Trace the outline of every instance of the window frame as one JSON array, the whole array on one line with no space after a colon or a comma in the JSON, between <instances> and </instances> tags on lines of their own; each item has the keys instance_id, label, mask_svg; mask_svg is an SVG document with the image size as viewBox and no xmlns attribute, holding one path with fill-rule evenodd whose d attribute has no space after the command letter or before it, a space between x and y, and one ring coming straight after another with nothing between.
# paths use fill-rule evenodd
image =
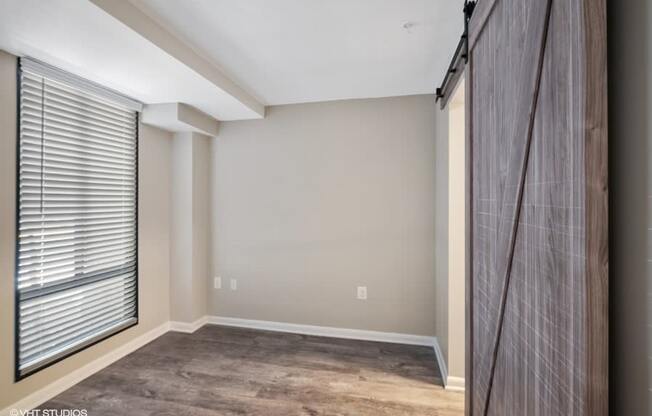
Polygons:
<instances>
[{"instance_id":1,"label":"window frame","mask_svg":"<svg viewBox=\"0 0 652 416\"><path fill-rule=\"evenodd\" d=\"M105 91L109 94L119 98L123 97L127 100L137 102L114 91L95 83L33 59L18 57L16 61L16 122L15 197L15 229L14 286L14 334L14 383L18 382L98 344L131 328L137 326L140 322L140 310L139 265L140 261L139 250L139 164L140 154L139 150L141 110L135 110L135 128L134 167L135 173L134 195L135 223L134 227L135 257L134 280L134 321L127 325L112 332L108 332L100 337L72 348L53 359L45 362L31 370L21 372L20 365L20 298L19 283L20 229L20 207L21 127L22 67L22 61L26 59L44 66L71 79L79 81L90 87L88 93L92 94L96 91ZM83 90L83 87L75 87Z\"/></svg>"}]
</instances>

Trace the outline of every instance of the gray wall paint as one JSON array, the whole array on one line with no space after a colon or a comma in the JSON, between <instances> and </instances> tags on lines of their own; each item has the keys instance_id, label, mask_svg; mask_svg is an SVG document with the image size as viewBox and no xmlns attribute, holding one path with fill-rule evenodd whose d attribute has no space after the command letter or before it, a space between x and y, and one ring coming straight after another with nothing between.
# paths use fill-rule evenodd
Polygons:
<instances>
[{"instance_id":1,"label":"gray wall paint","mask_svg":"<svg viewBox=\"0 0 652 416\"><path fill-rule=\"evenodd\" d=\"M652 291L652 274L650 268L652 257L652 160L652 7L647 0L608 1L609 71L610 174L611 221L610 228L611 241L610 260L611 279L610 290L610 393L611 415L648 415L652 414Z\"/></svg>"},{"instance_id":2,"label":"gray wall paint","mask_svg":"<svg viewBox=\"0 0 652 416\"><path fill-rule=\"evenodd\" d=\"M264 120L225 122L212 146L212 206L214 274L221 276L224 282L223 290L211 290L210 314L222 316L428 335L435 335L437 310L434 300L437 288L435 278L436 204L446 205L446 200L438 201L435 194L442 182L438 175L435 115L437 111L432 95L381 99L359 100L270 107ZM356 286L368 286L368 301L356 301ZM238 279L237 292L227 289L230 278Z\"/></svg>"},{"instance_id":3,"label":"gray wall paint","mask_svg":"<svg viewBox=\"0 0 652 416\"><path fill-rule=\"evenodd\" d=\"M169 133L145 125L140 125L139 156L139 303L140 319L138 325L80 352L17 383L13 379L14 357L14 294L15 240L16 106L16 57L0 50L0 304L0 410L4 408L153 329L169 321L169 229L170 173L169 169L171 137Z\"/></svg>"}]
</instances>

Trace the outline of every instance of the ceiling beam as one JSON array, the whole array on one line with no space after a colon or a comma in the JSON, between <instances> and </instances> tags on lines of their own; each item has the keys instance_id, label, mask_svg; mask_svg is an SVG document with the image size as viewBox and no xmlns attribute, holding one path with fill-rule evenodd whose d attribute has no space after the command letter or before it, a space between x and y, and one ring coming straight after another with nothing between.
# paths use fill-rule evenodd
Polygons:
<instances>
[{"instance_id":1,"label":"ceiling beam","mask_svg":"<svg viewBox=\"0 0 652 416\"><path fill-rule=\"evenodd\" d=\"M154 126L172 132L193 132L202 134L213 137L217 136L219 123L216 119L184 103L161 103L159 104L150 104L145 106L142 112L141 119L142 123Z\"/></svg>"},{"instance_id":2,"label":"ceiling beam","mask_svg":"<svg viewBox=\"0 0 652 416\"><path fill-rule=\"evenodd\" d=\"M120 1L112 0L89 0L94 4L168 54L173 57L216 86L236 99L259 116L264 117L265 113L265 106L226 76L218 67L198 54L191 48L130 2L125 0Z\"/></svg>"}]
</instances>

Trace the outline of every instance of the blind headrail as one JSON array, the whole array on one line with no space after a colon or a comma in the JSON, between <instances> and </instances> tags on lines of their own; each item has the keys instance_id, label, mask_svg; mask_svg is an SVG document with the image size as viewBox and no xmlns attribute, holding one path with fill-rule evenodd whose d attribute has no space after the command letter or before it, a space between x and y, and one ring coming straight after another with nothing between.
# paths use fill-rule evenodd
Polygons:
<instances>
[{"instance_id":1,"label":"blind headrail","mask_svg":"<svg viewBox=\"0 0 652 416\"><path fill-rule=\"evenodd\" d=\"M143 105L141 102L116 91L105 87L94 82L65 71L51 65L30 57L21 57L20 62L21 68L30 72L70 86L76 88L86 91L102 99L138 112L142 111Z\"/></svg>"}]
</instances>

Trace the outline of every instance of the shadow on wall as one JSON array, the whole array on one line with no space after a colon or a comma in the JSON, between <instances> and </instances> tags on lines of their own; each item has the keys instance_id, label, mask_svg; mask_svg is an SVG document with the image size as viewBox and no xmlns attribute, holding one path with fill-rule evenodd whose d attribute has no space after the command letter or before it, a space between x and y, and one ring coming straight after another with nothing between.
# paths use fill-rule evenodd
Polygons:
<instances>
[{"instance_id":1,"label":"shadow on wall","mask_svg":"<svg viewBox=\"0 0 652 416\"><path fill-rule=\"evenodd\" d=\"M652 348L650 344L652 319L652 287L649 266L652 255L651 243L652 211L652 194L649 165L652 161L650 145L652 110L650 76L652 69L650 59L652 12L648 0L608 1L609 76L610 200L610 415L652 415L652 381L649 376L652 369Z\"/></svg>"}]
</instances>

